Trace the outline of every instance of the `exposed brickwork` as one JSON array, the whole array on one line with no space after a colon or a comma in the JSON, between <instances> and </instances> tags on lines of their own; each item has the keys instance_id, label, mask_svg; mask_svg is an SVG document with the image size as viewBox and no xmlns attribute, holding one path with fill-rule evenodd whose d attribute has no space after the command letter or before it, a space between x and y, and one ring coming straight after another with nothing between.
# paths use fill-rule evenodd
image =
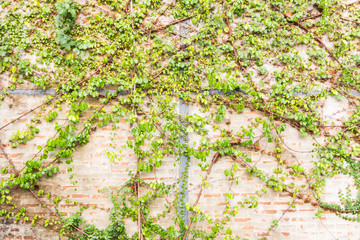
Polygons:
<instances>
[{"instance_id":1,"label":"exposed brickwork","mask_svg":"<svg viewBox=\"0 0 360 240\"><path fill-rule=\"evenodd\" d=\"M132 170L136 169L136 159L133 153L127 150L121 152L122 161L111 163L103 149L110 149L111 139L116 146L117 152L130 139L129 124L122 119L116 128L117 136L111 136L111 126L98 129L90 138L89 144L78 148L74 157L74 162L70 165L58 164L61 172L50 178L44 178L39 184L39 188L44 189L45 193L49 192L54 196L61 196L62 200L59 206L61 212L66 215L77 210L82 205L94 206L84 212L84 218L100 227L105 227L108 223L109 210L112 205L110 200L99 190L105 187L120 186L128 179L126 169ZM309 202L297 201L293 204L296 208L288 209L291 198L289 194L276 192L269 190L259 200L257 209L240 208L239 213L229 221L229 225L233 228L233 232L245 238L256 239L267 236L271 239L330 239L334 236L339 239L349 239L358 240L360 233L360 224L343 220L331 213L325 212L320 220L315 215L318 209ZM205 189L199 203L200 208L205 212L216 219L221 219L222 213L226 206L224 193L230 189L234 196L232 203L243 201L245 197L256 196L255 192L266 186L256 177L249 177L243 168L236 172L240 182L239 185L230 184L223 172L231 167L233 160L229 157L222 157L214 166L208 180L210 187ZM0 222L0 239L59 239L57 233L39 226L33 227L28 224L5 222ZM10 155L18 169L22 168L26 160L31 159L37 152L36 146L45 144L46 139L54 135L52 123L43 122L40 133L26 145L21 145L15 149L11 149L8 143L5 148ZM40 96L15 96L20 104L11 110L5 103L0 109L0 122L5 123L39 103L44 98ZM158 179L171 183L177 181L178 169L174 164L175 158L166 158L163 162L163 166L154 173L143 173L142 178L146 181L152 181ZM310 137L302 138L297 130L289 126L282 135L288 146L294 149L304 151L311 151L313 142ZM197 160L191 159L189 178L189 201L193 203L197 197L204 172L199 169ZM13 197L21 206L25 206L29 212L43 216L50 216L49 211L39 205L38 201L27 192L20 191ZM328 181L323 198L331 202L338 202L337 192L352 181L340 175ZM273 155L267 155L255 149L250 154L257 166L266 171L270 171L278 165ZM290 164L300 161L307 170L311 167L313 159L310 153L302 153L286 150L280 155ZM227 114L232 123L223 126L231 130L235 130L246 124L258 115L254 112L246 110L244 115ZM13 129L26 129L25 124L35 115L30 115L1 132L1 139L7 139L11 137ZM72 166L75 174L76 187L71 184L67 170L68 166ZM159 199L153 207L154 214L159 213L163 210L156 207L164 205L166 199ZM272 225L272 221L280 218L285 211L278 228L268 232L268 228ZM271 152L274 144L260 141L261 148ZM207 224L197 223L194 227L211 231ZM171 214L160 222L165 226L171 224ZM0 155L0 167L9 166L3 155ZM136 232L136 223L128 222L129 231ZM80 205L66 204L66 199L76 200ZM219 132L210 132L214 139L220 137ZM43 196L40 198L52 207L55 206ZM190 113L198 112L197 106L190 107ZM307 179L297 178L298 184L305 183ZM189 135L190 142L197 139L197 137ZM347 111L345 116L349 116L352 111ZM210 160L214 153L210 153ZM339 117L344 118L345 114Z\"/></svg>"}]
</instances>

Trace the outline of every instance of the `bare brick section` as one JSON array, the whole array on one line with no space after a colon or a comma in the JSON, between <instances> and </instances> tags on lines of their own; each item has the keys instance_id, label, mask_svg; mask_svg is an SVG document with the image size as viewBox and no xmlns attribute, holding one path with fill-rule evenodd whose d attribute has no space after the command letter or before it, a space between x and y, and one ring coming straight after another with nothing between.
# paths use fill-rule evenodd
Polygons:
<instances>
[{"instance_id":1,"label":"bare brick section","mask_svg":"<svg viewBox=\"0 0 360 240\"><path fill-rule=\"evenodd\" d=\"M109 210L112 205L110 200L99 190L105 187L122 186L128 179L127 169L132 170L136 169L136 158L131 151L125 150L121 152L122 161L110 162L103 149L110 149L110 143L116 143L116 150L120 150L127 140L133 139L129 132L130 126L124 119L117 125L116 136L110 135L111 127L99 128L90 138L90 142L83 147L79 147L74 157L73 168L75 174L74 178L77 182L76 187L72 185L67 172L68 164L58 164L60 172L50 178L44 178L38 186L55 196L62 196L59 207L61 212L66 215L77 211L80 206L92 206L84 214L85 219L99 227L105 227L108 223ZM266 237L270 239L333 239L333 235L338 239L359 240L360 232L359 224L341 219L332 213L325 212L320 220L315 215L318 209L309 202L295 201L295 208L288 209L292 198L286 193L280 193L269 190L259 199L257 208L239 207L239 212L235 217L231 217L229 223L234 233L244 238L255 239ZM214 166L208 180L210 186L204 190L199 206L203 211L215 219L221 219L226 206L226 197L224 193L230 189L234 196L231 202L235 204L253 196L257 196L256 192L265 187L263 182L255 177L249 177L243 168L238 170L235 175L239 177L239 185L230 184L223 172L231 167L233 160L228 157L222 157ZM39 226L33 227L29 224L20 223L16 224L9 220L1 219L0 226L0 239L21 239L25 240L46 239L52 240L59 239L58 233ZM44 128L40 132L40 136L13 150L7 143L6 149L17 168L22 168L27 160L32 158L37 151L36 146L45 144L46 139L55 134L51 123L44 123ZM156 170L156 175L152 173L143 175L142 179L149 182L158 179L172 184L177 181L179 171L178 166L174 166L175 159L169 158L164 160L162 167ZM301 137L297 130L289 126L283 135L284 141L294 149L305 151L312 150L312 138ZM197 160L191 159L189 174L189 202L194 203L201 185L203 172L199 169ZM337 192L352 182L344 176L340 175L328 181L324 191L324 200L331 202L339 202ZM19 193L13 197L21 206L25 206L29 212L43 216L49 216L49 211L41 206L30 194L23 194ZM273 156L264 155L256 149L250 153L253 158L253 164L259 161L257 166L270 173L276 164ZM305 166L310 168L313 160L311 154L294 152L285 149L283 157L287 161L295 163L298 158ZM24 97L20 96L15 96L20 102L19 108L30 108L42 101L42 96L28 96ZM5 123L18 116L19 112L2 106L0 110L0 122ZM230 130L235 130L248 121L247 117L234 115L231 119L231 124L225 126ZM30 115L15 124L16 128L23 129L31 117ZM273 220L280 218L285 213L279 223L279 227L268 233L268 228L273 224ZM1 132L1 139L10 139L12 132L8 128ZM0 168L9 166L4 156L0 155ZM196 223L194 228L212 230L204 223ZM165 199L160 199L154 207L155 212L159 206L164 206ZM250 118L256 117L258 113L251 111L244 111ZM136 225L130 221L128 224L130 231L136 232ZM264 142L259 142L264 146L268 144L268 151L271 152L274 146ZM161 223L166 226L172 221L170 216ZM214 138L220 138L220 132L210 132ZM77 201L79 205L67 204L67 199ZM197 112L198 106L190 106L190 112ZM305 178L298 178L298 182L306 182ZM347 111L347 117L353 112ZM189 135L190 143L193 136ZM44 196L40 199L46 200ZM50 207L55 206L50 203Z\"/></svg>"}]
</instances>

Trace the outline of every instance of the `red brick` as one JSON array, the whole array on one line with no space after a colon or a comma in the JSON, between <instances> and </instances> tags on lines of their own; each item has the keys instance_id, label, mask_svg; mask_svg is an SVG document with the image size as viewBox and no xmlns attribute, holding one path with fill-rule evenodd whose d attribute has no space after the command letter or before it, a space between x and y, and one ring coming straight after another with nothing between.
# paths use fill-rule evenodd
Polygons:
<instances>
[{"instance_id":1,"label":"red brick","mask_svg":"<svg viewBox=\"0 0 360 240\"><path fill-rule=\"evenodd\" d=\"M251 218L235 218L234 221L237 222L247 222L251 220Z\"/></svg>"},{"instance_id":2,"label":"red brick","mask_svg":"<svg viewBox=\"0 0 360 240\"><path fill-rule=\"evenodd\" d=\"M22 154L24 153L12 153L14 154L9 154L10 157L14 158L20 156L24 155Z\"/></svg>"},{"instance_id":3,"label":"red brick","mask_svg":"<svg viewBox=\"0 0 360 240\"><path fill-rule=\"evenodd\" d=\"M112 138L115 140L123 140L126 138L123 136L116 136Z\"/></svg>"},{"instance_id":4,"label":"red brick","mask_svg":"<svg viewBox=\"0 0 360 240\"><path fill-rule=\"evenodd\" d=\"M22 239L22 237L20 236L8 235L4 238L9 239Z\"/></svg>"},{"instance_id":5,"label":"red brick","mask_svg":"<svg viewBox=\"0 0 360 240\"><path fill-rule=\"evenodd\" d=\"M26 240L35 240L36 238L37 237L29 236L24 236L23 239Z\"/></svg>"},{"instance_id":6,"label":"red brick","mask_svg":"<svg viewBox=\"0 0 360 240\"><path fill-rule=\"evenodd\" d=\"M89 195L79 194L76 194L72 195L72 198L89 198Z\"/></svg>"},{"instance_id":7,"label":"red brick","mask_svg":"<svg viewBox=\"0 0 360 240\"><path fill-rule=\"evenodd\" d=\"M275 214L278 212L275 210L263 210L262 213L265 214Z\"/></svg>"},{"instance_id":8,"label":"red brick","mask_svg":"<svg viewBox=\"0 0 360 240\"><path fill-rule=\"evenodd\" d=\"M105 199L108 198L104 195L94 195L93 194L92 199Z\"/></svg>"},{"instance_id":9,"label":"red brick","mask_svg":"<svg viewBox=\"0 0 360 240\"><path fill-rule=\"evenodd\" d=\"M219 193L217 194L204 194L205 199L206 198L215 197L219 197L222 195Z\"/></svg>"},{"instance_id":10,"label":"red brick","mask_svg":"<svg viewBox=\"0 0 360 240\"><path fill-rule=\"evenodd\" d=\"M244 230L251 230L255 228L254 226L245 226L241 228Z\"/></svg>"}]
</instances>

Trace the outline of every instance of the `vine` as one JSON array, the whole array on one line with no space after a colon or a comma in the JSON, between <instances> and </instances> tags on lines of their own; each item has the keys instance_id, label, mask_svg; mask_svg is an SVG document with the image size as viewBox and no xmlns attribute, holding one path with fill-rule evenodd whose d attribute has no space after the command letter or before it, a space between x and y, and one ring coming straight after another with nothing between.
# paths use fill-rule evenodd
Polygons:
<instances>
[{"instance_id":1,"label":"vine","mask_svg":"<svg viewBox=\"0 0 360 240\"><path fill-rule=\"evenodd\" d=\"M260 234L266 238L276 231L285 215L299 203L308 204L317 209L315 216L321 219L322 212L330 212L345 220L360 222L359 165L360 148L359 141L360 112L359 101L360 81L359 30L360 14L358 1L348 3L338 0L325 1L281 0L262 1L224 0L165 1L155 0L128 1L106 0L93 1L57 0L12 1L0 0L0 47L1 107L18 107L17 90L38 89L46 94L42 102L2 123L0 149L5 161L1 163L0 216L25 223L39 224L71 239L248 239L244 234L231 224L244 208L257 209L261 198L276 192L287 195L288 205ZM127 178L121 185L104 187L98 191L111 201L111 207L80 203L46 187L44 180L49 181L66 172L75 190L81 186L76 175L77 151L89 143L94 133L109 128L112 134L111 147L105 151L110 163L115 165L124 161L134 161L135 167L127 169ZM328 182L344 175L353 184L339 192L337 203L327 201L323 194ZM210 213L202 203L205 193L221 181L228 187L219 199L219 207ZM351 116L336 120L337 111L328 117L321 103L335 98L348 104ZM88 221L84 213L91 208L108 213L108 224L104 229ZM298 149L288 143L288 131L295 131L314 144L311 149ZM32 144L37 146L37 152L22 164L12 159L11 152L25 149ZM34 198L45 214L37 214L22 206L18 195ZM261 181L260 188L239 197L240 184L249 184L244 178ZM169 161L183 176L158 177L164 171L170 171ZM128 137L117 142L119 128L126 125ZM311 155L314 159L307 164L297 158L299 154ZM45 134L47 141L33 140ZM77 209L72 212L65 212L65 206ZM264 158L271 159L271 168L265 163ZM135 226L136 231L130 230L129 221ZM46 132L50 125L55 134ZM185 114L180 107L190 108ZM219 175L215 168L224 172Z\"/></svg>"}]
</instances>

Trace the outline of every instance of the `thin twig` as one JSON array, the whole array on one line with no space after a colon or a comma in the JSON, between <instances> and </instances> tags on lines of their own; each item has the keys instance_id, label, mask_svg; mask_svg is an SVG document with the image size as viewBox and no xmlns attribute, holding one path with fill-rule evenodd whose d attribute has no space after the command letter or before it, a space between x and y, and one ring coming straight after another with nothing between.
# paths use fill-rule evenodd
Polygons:
<instances>
[{"instance_id":1,"label":"thin twig","mask_svg":"<svg viewBox=\"0 0 360 240\"><path fill-rule=\"evenodd\" d=\"M310 32L310 30L308 29L298 21L296 22L291 20L291 17L290 17L279 9L279 8L272 3L270 3L271 5L272 6L283 15L285 16L288 22L298 25L301 28L307 32ZM314 36L315 40L319 42L328 52L337 63L342 67L344 66L341 63L335 56L332 52L323 42L319 37L314 34Z\"/></svg>"},{"instance_id":2,"label":"thin twig","mask_svg":"<svg viewBox=\"0 0 360 240\"><path fill-rule=\"evenodd\" d=\"M28 189L35 198L44 206L53 214L59 218L61 221L61 218L59 214L53 210L43 201L34 193L32 189L28 188L30 189ZM82 230L73 225L71 225L72 227L83 234L87 236L90 236Z\"/></svg>"},{"instance_id":3,"label":"thin twig","mask_svg":"<svg viewBox=\"0 0 360 240\"><path fill-rule=\"evenodd\" d=\"M333 239L337 240L338 238L335 237L323 223L320 218L318 218L321 224L326 230L333 238Z\"/></svg>"},{"instance_id":4,"label":"thin twig","mask_svg":"<svg viewBox=\"0 0 360 240\"><path fill-rule=\"evenodd\" d=\"M227 7L225 6L226 24L229 31L229 40L228 40L232 46L233 48L233 54L234 52L236 62L239 67L242 71L245 71L244 67L243 67L241 62L238 60L238 56L237 49L232 40L231 41L232 35L232 30L230 25L229 20L228 14Z\"/></svg>"},{"instance_id":5,"label":"thin twig","mask_svg":"<svg viewBox=\"0 0 360 240\"><path fill-rule=\"evenodd\" d=\"M312 202L311 205L319 207L325 209L323 210L328 210L332 212L341 213L353 213L351 214L357 213L357 211L349 210L337 209L333 207L329 206L325 206L324 204L320 203L318 201L316 202ZM296 198L304 200L307 196L307 195L296 193L291 191L284 187L282 191L288 193L291 197L296 196ZM252 167L245 161L241 158L241 161L235 160L234 161L239 163L248 168L254 173L258 173L259 172L258 170L254 170L254 168ZM268 184L268 182L264 182L267 184Z\"/></svg>"},{"instance_id":6,"label":"thin twig","mask_svg":"<svg viewBox=\"0 0 360 240\"><path fill-rule=\"evenodd\" d=\"M173 5L174 1L170 2L172 3L169 3L162 13L162 14L157 17L153 23L153 25L156 25L160 17L167 11L169 7ZM151 33L151 30L150 31Z\"/></svg>"},{"instance_id":7,"label":"thin twig","mask_svg":"<svg viewBox=\"0 0 360 240\"><path fill-rule=\"evenodd\" d=\"M301 151L293 149L290 147L285 143L277 129L275 127L275 130L280 140L286 148L287 148L291 151L299 153L312 153L312 151Z\"/></svg>"},{"instance_id":8,"label":"thin twig","mask_svg":"<svg viewBox=\"0 0 360 240\"><path fill-rule=\"evenodd\" d=\"M341 17L339 18L346 21L349 21L360 25L360 22L353 20Z\"/></svg>"},{"instance_id":9,"label":"thin twig","mask_svg":"<svg viewBox=\"0 0 360 240\"><path fill-rule=\"evenodd\" d=\"M5 151L5 150L1 141L0 139L0 148L4 156L8 161L11 166L12 166L13 170L13 171L15 174L16 177L18 175L18 171L17 171L15 166L12 160Z\"/></svg>"},{"instance_id":10,"label":"thin twig","mask_svg":"<svg viewBox=\"0 0 360 240\"><path fill-rule=\"evenodd\" d=\"M206 175L204 179L203 180L204 184L206 182L211 172L213 166L217 161L220 154L220 153L221 152L217 151L214 156L210 165L206 173ZM197 198L194 204L195 207L198 204L203 192L204 188L204 185L200 190L198 194ZM187 235L190 229L193 222L191 218L190 217L190 221L188 226L183 237L183 240L186 240ZM192 214L195 215L195 213Z\"/></svg>"},{"instance_id":11,"label":"thin twig","mask_svg":"<svg viewBox=\"0 0 360 240\"><path fill-rule=\"evenodd\" d=\"M322 16L324 14L321 13L319 14L318 14L308 17L304 18L298 21L302 22L306 20L317 18Z\"/></svg>"},{"instance_id":12,"label":"thin twig","mask_svg":"<svg viewBox=\"0 0 360 240\"><path fill-rule=\"evenodd\" d=\"M84 82L88 80L100 71L100 69L104 68L104 67L112 62L114 57L117 53L119 50L119 48L117 48L115 52L111 55L110 59L105 63L99 66L92 74L87 77L86 77L79 81L78 85L80 85L84 83Z\"/></svg>"},{"instance_id":13,"label":"thin twig","mask_svg":"<svg viewBox=\"0 0 360 240\"><path fill-rule=\"evenodd\" d=\"M320 13L309 17L304 18L298 21L302 22L306 20L315 18L320 17L324 14ZM355 4L359 3L360 1L354 1L356 2L349 3L344 6L348 7ZM339 10L343 8L344 7L338 7L332 14Z\"/></svg>"},{"instance_id":14,"label":"thin twig","mask_svg":"<svg viewBox=\"0 0 360 240\"><path fill-rule=\"evenodd\" d=\"M40 105L38 105L38 106L23 114L15 119L14 119L8 123L1 127L0 126L0 130L4 129L5 128L11 124L17 121L21 118L25 116L39 108L47 104L53 100L59 97L59 95L55 95L53 98Z\"/></svg>"},{"instance_id":15,"label":"thin twig","mask_svg":"<svg viewBox=\"0 0 360 240\"><path fill-rule=\"evenodd\" d=\"M58 157L57 157L53 160L45 165L46 166L41 166L42 169L49 167L50 165L54 163L60 159L59 155ZM90 129L89 134L97 129L97 127L94 127ZM13 190L16 189L19 185L15 185L9 190ZM80 133L78 134L80 134L86 130L85 126ZM100 108L101 109L108 103L104 103ZM21 174L25 168L23 168L22 171L19 172L19 174Z\"/></svg>"},{"instance_id":16,"label":"thin twig","mask_svg":"<svg viewBox=\"0 0 360 240\"><path fill-rule=\"evenodd\" d=\"M190 19L196 15L191 15L193 16L183 18L178 20L173 21L170 23L160 27L148 30L149 31L153 33L166 28L170 26L184 21Z\"/></svg>"}]
</instances>

